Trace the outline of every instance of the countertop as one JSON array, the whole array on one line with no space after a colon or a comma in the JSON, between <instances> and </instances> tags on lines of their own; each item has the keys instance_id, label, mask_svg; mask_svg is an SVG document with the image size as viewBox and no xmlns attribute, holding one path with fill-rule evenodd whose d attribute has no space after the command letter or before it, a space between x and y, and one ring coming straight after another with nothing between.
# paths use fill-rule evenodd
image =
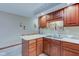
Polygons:
<instances>
[{"instance_id":1,"label":"countertop","mask_svg":"<svg viewBox=\"0 0 79 59\"><path fill-rule=\"evenodd\" d=\"M33 35L29 35L21 36L22 39L26 40L30 40L43 37L53 39L63 41L74 43L79 44L79 39L66 38L58 38L50 37L46 37L49 35L40 34L37 34Z\"/></svg>"},{"instance_id":2,"label":"countertop","mask_svg":"<svg viewBox=\"0 0 79 59\"><path fill-rule=\"evenodd\" d=\"M47 35L40 34L37 34L33 35L25 35L20 37L25 40L30 40L43 37L46 37Z\"/></svg>"},{"instance_id":3,"label":"countertop","mask_svg":"<svg viewBox=\"0 0 79 59\"><path fill-rule=\"evenodd\" d=\"M79 39L75 39L69 38L61 38L61 39L50 37L45 37L47 38L55 40L66 41L64 42L69 42L77 44L79 44Z\"/></svg>"}]
</instances>

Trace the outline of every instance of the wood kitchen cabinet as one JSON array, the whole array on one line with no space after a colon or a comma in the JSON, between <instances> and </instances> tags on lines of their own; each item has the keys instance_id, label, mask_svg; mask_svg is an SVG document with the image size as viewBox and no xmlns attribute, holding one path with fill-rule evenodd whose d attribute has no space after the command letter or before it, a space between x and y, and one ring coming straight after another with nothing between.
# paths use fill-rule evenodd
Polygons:
<instances>
[{"instance_id":1,"label":"wood kitchen cabinet","mask_svg":"<svg viewBox=\"0 0 79 59\"><path fill-rule=\"evenodd\" d=\"M25 56L36 56L41 54L42 52L43 54L43 38L35 38L37 39L27 40L22 40L22 44L23 42L22 47L22 55Z\"/></svg>"},{"instance_id":2,"label":"wood kitchen cabinet","mask_svg":"<svg viewBox=\"0 0 79 59\"><path fill-rule=\"evenodd\" d=\"M46 14L46 15L39 17L39 28L46 28L47 27L47 23L57 21L63 20L63 10L62 9L60 10Z\"/></svg>"},{"instance_id":3,"label":"wood kitchen cabinet","mask_svg":"<svg viewBox=\"0 0 79 59\"><path fill-rule=\"evenodd\" d=\"M60 46L54 45L56 46L52 46L50 52L50 56L60 56L61 55L60 52Z\"/></svg>"},{"instance_id":4,"label":"wood kitchen cabinet","mask_svg":"<svg viewBox=\"0 0 79 59\"><path fill-rule=\"evenodd\" d=\"M62 9L54 12L53 13L54 19L58 19L63 17L63 10Z\"/></svg>"},{"instance_id":5,"label":"wood kitchen cabinet","mask_svg":"<svg viewBox=\"0 0 79 59\"><path fill-rule=\"evenodd\" d=\"M58 10L54 12L52 12L48 14L47 15L47 22L51 22L63 20L63 10L61 9L62 10Z\"/></svg>"},{"instance_id":6,"label":"wood kitchen cabinet","mask_svg":"<svg viewBox=\"0 0 79 59\"><path fill-rule=\"evenodd\" d=\"M66 7L53 12L46 14L46 16L41 16L39 19L39 24L40 28L45 28L47 25L47 23L56 21L61 20L63 20L64 24L65 27L78 26L79 26L79 3L75 3L77 4L74 4L70 6L68 6Z\"/></svg>"},{"instance_id":7,"label":"wood kitchen cabinet","mask_svg":"<svg viewBox=\"0 0 79 59\"><path fill-rule=\"evenodd\" d=\"M38 38L37 41L37 55L39 55L43 53L43 38Z\"/></svg>"},{"instance_id":8,"label":"wood kitchen cabinet","mask_svg":"<svg viewBox=\"0 0 79 59\"><path fill-rule=\"evenodd\" d=\"M50 55L50 52L51 40L47 38L44 38L44 40L43 51L45 54Z\"/></svg>"},{"instance_id":9,"label":"wood kitchen cabinet","mask_svg":"<svg viewBox=\"0 0 79 59\"><path fill-rule=\"evenodd\" d=\"M68 42L61 41L53 39L44 38L44 53L50 56L79 56L79 44L76 44ZM75 48L74 49L74 47L75 47Z\"/></svg>"},{"instance_id":10,"label":"wood kitchen cabinet","mask_svg":"<svg viewBox=\"0 0 79 59\"><path fill-rule=\"evenodd\" d=\"M47 21L51 21L51 20L53 17L54 16L50 13L46 15L46 17Z\"/></svg>"},{"instance_id":11,"label":"wood kitchen cabinet","mask_svg":"<svg viewBox=\"0 0 79 59\"><path fill-rule=\"evenodd\" d=\"M49 23L53 21L54 21L54 17L53 13L50 13L46 15L47 23Z\"/></svg>"},{"instance_id":12,"label":"wood kitchen cabinet","mask_svg":"<svg viewBox=\"0 0 79 59\"><path fill-rule=\"evenodd\" d=\"M62 40L61 44L62 48L61 51L61 55L64 56L79 56L79 44L72 43L68 42L63 42Z\"/></svg>"},{"instance_id":13,"label":"wood kitchen cabinet","mask_svg":"<svg viewBox=\"0 0 79 59\"><path fill-rule=\"evenodd\" d=\"M79 24L79 4L77 4L64 8L64 12L63 16L64 20L64 26L78 26Z\"/></svg>"},{"instance_id":14,"label":"wood kitchen cabinet","mask_svg":"<svg viewBox=\"0 0 79 59\"><path fill-rule=\"evenodd\" d=\"M25 56L35 56L39 55L43 53L47 54L49 56L79 56L79 44L77 44L69 42L59 40L47 38L43 37L45 38L40 38L29 40L24 40L23 38L22 43L23 43L22 46L22 55Z\"/></svg>"},{"instance_id":15,"label":"wood kitchen cabinet","mask_svg":"<svg viewBox=\"0 0 79 59\"><path fill-rule=\"evenodd\" d=\"M34 40L22 40L23 45L22 46L22 55L25 56L36 56L36 39L32 39Z\"/></svg>"},{"instance_id":16,"label":"wood kitchen cabinet","mask_svg":"<svg viewBox=\"0 0 79 59\"><path fill-rule=\"evenodd\" d=\"M61 54L60 55L61 50L60 52L61 48L60 45L60 41L52 39L44 38L44 53L50 56L60 56Z\"/></svg>"},{"instance_id":17,"label":"wood kitchen cabinet","mask_svg":"<svg viewBox=\"0 0 79 59\"><path fill-rule=\"evenodd\" d=\"M44 28L47 27L47 21L46 16L43 16L39 17L39 26L40 28Z\"/></svg>"},{"instance_id":18,"label":"wood kitchen cabinet","mask_svg":"<svg viewBox=\"0 0 79 59\"><path fill-rule=\"evenodd\" d=\"M61 45L60 41L54 39L52 40L51 38L51 43L50 52L50 56L60 56L61 54Z\"/></svg>"},{"instance_id":19,"label":"wood kitchen cabinet","mask_svg":"<svg viewBox=\"0 0 79 59\"><path fill-rule=\"evenodd\" d=\"M62 56L79 56L79 53L76 53L74 49L72 52L72 49L68 49L64 48L62 49L62 53L63 51Z\"/></svg>"}]
</instances>

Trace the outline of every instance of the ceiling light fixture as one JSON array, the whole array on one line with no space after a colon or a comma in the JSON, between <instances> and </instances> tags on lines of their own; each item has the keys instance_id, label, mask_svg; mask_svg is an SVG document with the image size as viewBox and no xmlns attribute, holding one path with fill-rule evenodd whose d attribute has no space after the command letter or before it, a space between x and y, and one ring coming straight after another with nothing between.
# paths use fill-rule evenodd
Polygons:
<instances>
[{"instance_id":1,"label":"ceiling light fixture","mask_svg":"<svg viewBox=\"0 0 79 59\"><path fill-rule=\"evenodd\" d=\"M44 13L41 13L41 15L44 15Z\"/></svg>"}]
</instances>

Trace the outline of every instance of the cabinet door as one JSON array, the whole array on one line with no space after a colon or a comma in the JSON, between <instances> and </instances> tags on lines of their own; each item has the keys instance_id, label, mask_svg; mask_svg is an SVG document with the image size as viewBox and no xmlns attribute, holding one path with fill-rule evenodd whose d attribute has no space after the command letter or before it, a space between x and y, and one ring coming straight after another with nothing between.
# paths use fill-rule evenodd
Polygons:
<instances>
[{"instance_id":1,"label":"cabinet door","mask_svg":"<svg viewBox=\"0 0 79 59\"><path fill-rule=\"evenodd\" d=\"M29 40L29 43L28 50L29 48L28 52L29 56L36 56L36 39L32 40Z\"/></svg>"},{"instance_id":2,"label":"cabinet door","mask_svg":"<svg viewBox=\"0 0 79 59\"><path fill-rule=\"evenodd\" d=\"M37 55L41 55L39 54L43 53L43 38L39 38L38 40L37 38Z\"/></svg>"},{"instance_id":3,"label":"cabinet door","mask_svg":"<svg viewBox=\"0 0 79 59\"><path fill-rule=\"evenodd\" d=\"M58 18L59 16L58 17L59 13L60 12L56 11L54 13L54 19Z\"/></svg>"},{"instance_id":4,"label":"cabinet door","mask_svg":"<svg viewBox=\"0 0 79 59\"><path fill-rule=\"evenodd\" d=\"M79 56L79 54L74 52L74 51L64 49L62 50L63 56Z\"/></svg>"},{"instance_id":5,"label":"cabinet door","mask_svg":"<svg viewBox=\"0 0 79 59\"><path fill-rule=\"evenodd\" d=\"M48 21L52 20L51 19L51 14L52 13L46 15L47 22Z\"/></svg>"},{"instance_id":6,"label":"cabinet door","mask_svg":"<svg viewBox=\"0 0 79 59\"><path fill-rule=\"evenodd\" d=\"M78 25L78 15L77 17L78 9L78 5L74 5L69 7L70 9L69 13L70 11L70 24L73 25Z\"/></svg>"},{"instance_id":7,"label":"cabinet door","mask_svg":"<svg viewBox=\"0 0 79 59\"><path fill-rule=\"evenodd\" d=\"M70 11L68 7L64 9L64 26L70 26Z\"/></svg>"},{"instance_id":8,"label":"cabinet door","mask_svg":"<svg viewBox=\"0 0 79 59\"><path fill-rule=\"evenodd\" d=\"M60 55L61 49L61 45L60 47L61 43L61 42L57 40L52 40L51 42L50 55L53 56L60 56L61 54Z\"/></svg>"},{"instance_id":9,"label":"cabinet door","mask_svg":"<svg viewBox=\"0 0 79 59\"><path fill-rule=\"evenodd\" d=\"M50 17L52 21L54 18L54 13L50 13Z\"/></svg>"},{"instance_id":10,"label":"cabinet door","mask_svg":"<svg viewBox=\"0 0 79 59\"><path fill-rule=\"evenodd\" d=\"M64 18L64 26L65 26L69 25L67 23L67 15L66 17L67 8L65 8L64 11L63 20Z\"/></svg>"},{"instance_id":11,"label":"cabinet door","mask_svg":"<svg viewBox=\"0 0 79 59\"><path fill-rule=\"evenodd\" d=\"M50 55L50 39L44 38L44 53L48 55Z\"/></svg>"},{"instance_id":12,"label":"cabinet door","mask_svg":"<svg viewBox=\"0 0 79 59\"><path fill-rule=\"evenodd\" d=\"M54 19L59 18L61 18L63 15L63 9L59 10L54 12Z\"/></svg>"},{"instance_id":13,"label":"cabinet door","mask_svg":"<svg viewBox=\"0 0 79 59\"><path fill-rule=\"evenodd\" d=\"M62 9L60 10L59 11L59 15L57 16L62 17L63 17L64 10Z\"/></svg>"},{"instance_id":14,"label":"cabinet door","mask_svg":"<svg viewBox=\"0 0 79 59\"><path fill-rule=\"evenodd\" d=\"M47 24L46 16L41 16L39 19L39 26L40 28L44 28L48 25Z\"/></svg>"},{"instance_id":15,"label":"cabinet door","mask_svg":"<svg viewBox=\"0 0 79 59\"><path fill-rule=\"evenodd\" d=\"M62 55L67 56L79 56L79 44L72 43L63 41L61 43L62 48L61 53L62 51Z\"/></svg>"},{"instance_id":16,"label":"cabinet door","mask_svg":"<svg viewBox=\"0 0 79 59\"><path fill-rule=\"evenodd\" d=\"M68 7L64 9L64 26L77 26L79 23L78 17L79 19L78 14L78 5L76 4L77 5L73 5Z\"/></svg>"},{"instance_id":17,"label":"cabinet door","mask_svg":"<svg viewBox=\"0 0 79 59\"><path fill-rule=\"evenodd\" d=\"M53 46L52 45L50 55L53 56L60 56L60 52L61 52L60 46L55 46L57 45Z\"/></svg>"},{"instance_id":18,"label":"cabinet door","mask_svg":"<svg viewBox=\"0 0 79 59\"><path fill-rule=\"evenodd\" d=\"M22 40L22 44L23 42L22 47L22 55L25 56L36 56L36 40Z\"/></svg>"}]
</instances>

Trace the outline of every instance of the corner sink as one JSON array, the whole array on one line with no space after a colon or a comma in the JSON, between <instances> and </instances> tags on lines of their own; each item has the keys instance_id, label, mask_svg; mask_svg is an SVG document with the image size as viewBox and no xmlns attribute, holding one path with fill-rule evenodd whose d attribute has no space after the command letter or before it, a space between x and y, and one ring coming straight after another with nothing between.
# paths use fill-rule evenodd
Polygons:
<instances>
[{"instance_id":1,"label":"corner sink","mask_svg":"<svg viewBox=\"0 0 79 59\"><path fill-rule=\"evenodd\" d=\"M50 37L60 39L64 38L62 37L51 36L47 36L45 37Z\"/></svg>"},{"instance_id":2,"label":"corner sink","mask_svg":"<svg viewBox=\"0 0 79 59\"><path fill-rule=\"evenodd\" d=\"M62 39L64 37L54 37L52 38Z\"/></svg>"}]
</instances>

